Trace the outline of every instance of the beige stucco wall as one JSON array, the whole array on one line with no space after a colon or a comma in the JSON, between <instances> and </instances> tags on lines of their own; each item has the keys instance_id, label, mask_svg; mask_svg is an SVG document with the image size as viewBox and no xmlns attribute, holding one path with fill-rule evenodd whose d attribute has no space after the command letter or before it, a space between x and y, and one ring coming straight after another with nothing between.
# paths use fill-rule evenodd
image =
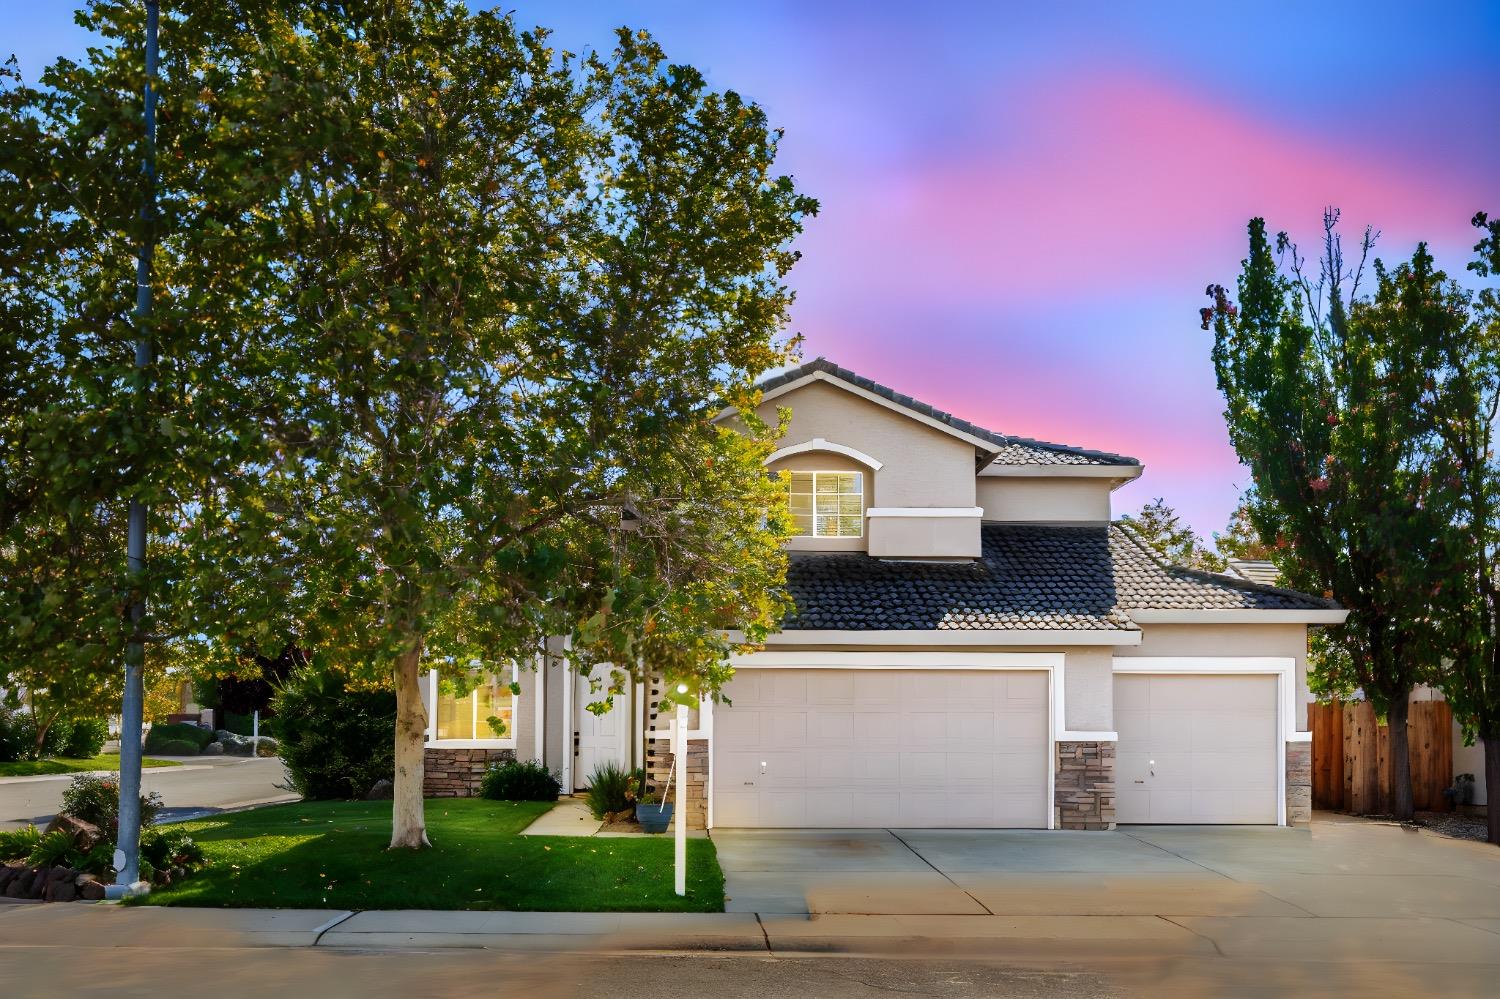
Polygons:
<instances>
[{"instance_id":1,"label":"beige stucco wall","mask_svg":"<svg viewBox=\"0 0 1500 999\"><path fill-rule=\"evenodd\" d=\"M1111 489L1114 480L1102 478L1067 478L982 476L977 479L977 504L984 509L983 519L987 521L1014 522L1067 522L1072 521L1105 522L1111 519Z\"/></svg>"},{"instance_id":2,"label":"beige stucco wall","mask_svg":"<svg viewBox=\"0 0 1500 999\"><path fill-rule=\"evenodd\" d=\"M872 505L884 507L975 507L975 446L830 384L815 381L764 403L758 412L762 419L775 424L779 407L790 408L791 418L786 435L777 442L781 448L819 438L864 452L884 465L875 475Z\"/></svg>"},{"instance_id":3,"label":"beige stucco wall","mask_svg":"<svg viewBox=\"0 0 1500 999\"><path fill-rule=\"evenodd\" d=\"M1296 661L1296 679L1295 704L1305 704L1311 700L1307 687L1307 625L1291 624L1144 624L1141 645L1117 648L1113 654L1118 657L1147 656L1265 657L1292 658ZM1306 712L1301 709L1295 713L1298 730L1307 731Z\"/></svg>"},{"instance_id":4,"label":"beige stucco wall","mask_svg":"<svg viewBox=\"0 0 1500 999\"><path fill-rule=\"evenodd\" d=\"M819 451L794 454L774 461L767 466L770 472L793 471L857 471L863 473L864 509L873 506L874 472L858 461L836 452ZM865 529L859 538L830 538L798 537L787 540L786 548L790 550L819 551L863 551L867 549L870 525L866 519Z\"/></svg>"},{"instance_id":5,"label":"beige stucco wall","mask_svg":"<svg viewBox=\"0 0 1500 999\"><path fill-rule=\"evenodd\" d=\"M978 558L981 552L980 519L974 516L941 517L871 516L867 518L868 550L874 556L897 558Z\"/></svg>"},{"instance_id":6,"label":"beige stucco wall","mask_svg":"<svg viewBox=\"0 0 1500 999\"><path fill-rule=\"evenodd\" d=\"M1067 651L1065 663L1065 722L1068 729L1076 731L1114 731L1112 658L1116 650L1108 646L1071 649Z\"/></svg>"}]
</instances>

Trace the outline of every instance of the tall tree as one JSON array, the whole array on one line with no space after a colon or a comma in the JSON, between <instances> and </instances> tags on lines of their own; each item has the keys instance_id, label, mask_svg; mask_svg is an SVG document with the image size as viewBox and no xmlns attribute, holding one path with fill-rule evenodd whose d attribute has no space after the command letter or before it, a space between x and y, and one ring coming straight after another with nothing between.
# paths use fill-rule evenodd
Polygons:
<instances>
[{"instance_id":1,"label":"tall tree","mask_svg":"<svg viewBox=\"0 0 1500 999\"><path fill-rule=\"evenodd\" d=\"M1443 285L1423 247L1403 269L1411 280L1394 281L1378 266L1379 286L1373 298L1360 298L1359 285L1375 237L1367 230L1355 265L1346 267L1337 230L1338 213L1325 214L1323 250L1316 279L1284 232L1271 244L1262 219L1252 219L1235 306L1221 286L1209 286L1214 305L1202 311L1203 325L1214 329L1213 357L1232 444L1255 478L1248 515L1259 537L1271 540L1288 586L1329 595L1351 611L1346 624L1329 632L1349 653L1322 659L1328 665L1347 664L1350 677L1322 678L1324 687L1359 686L1390 721L1392 811L1402 819L1413 815L1407 728L1409 692L1416 683L1436 678L1438 643L1431 600L1454 569L1439 489L1442 459L1431 410L1421 404L1434 379L1437 327L1446 321L1434 305Z\"/></svg>"},{"instance_id":2,"label":"tall tree","mask_svg":"<svg viewBox=\"0 0 1500 999\"><path fill-rule=\"evenodd\" d=\"M1500 461L1496 454L1496 420L1500 415L1500 292L1489 286L1475 296L1417 270L1404 268L1387 277L1413 316L1432 315L1427 325L1434 336L1439 365L1423 404L1430 410L1452 471L1443 478L1448 487L1455 549L1463 553L1455 577L1435 594L1435 603L1445 639L1445 669L1441 684L1467 739L1483 741L1487 787L1500 787ZM1472 222L1483 234L1469 269L1482 279L1500 275L1500 223L1479 212ZM1488 841L1500 844L1500 806L1488 809Z\"/></svg>"},{"instance_id":3,"label":"tall tree","mask_svg":"<svg viewBox=\"0 0 1500 999\"><path fill-rule=\"evenodd\" d=\"M398 702L392 847L424 846L422 672L527 662L544 634L570 634L577 658L634 665L643 654L698 692L722 681L730 629L755 637L779 620L781 499L761 470L775 428L758 425L742 436L708 422L717 405L753 406L752 381L790 356L779 336L791 297L782 279L796 257L787 246L815 205L771 169L778 139L761 110L732 92L713 92L693 68L670 64L650 37L621 30L613 53L576 56L549 48L545 31L521 31L510 17L441 0L371 0L359 3L259 4L254 29L224 36L204 77L204 102L233 111L234 130L258 141L241 166L242 184L257 200L253 227L236 231L239 252L261 263L253 363L236 372L246 396L271 399L258 429L274 450L257 472L265 503L222 507L222 524L263 542L240 589L273 580L296 622L297 639L326 659L393 673Z\"/></svg>"},{"instance_id":4,"label":"tall tree","mask_svg":"<svg viewBox=\"0 0 1500 999\"><path fill-rule=\"evenodd\" d=\"M1206 546L1190 525L1183 522L1177 512L1165 502L1164 498L1158 497L1147 503L1135 514L1124 514L1119 521L1168 563L1205 571L1222 572L1226 564L1220 556Z\"/></svg>"}]
</instances>

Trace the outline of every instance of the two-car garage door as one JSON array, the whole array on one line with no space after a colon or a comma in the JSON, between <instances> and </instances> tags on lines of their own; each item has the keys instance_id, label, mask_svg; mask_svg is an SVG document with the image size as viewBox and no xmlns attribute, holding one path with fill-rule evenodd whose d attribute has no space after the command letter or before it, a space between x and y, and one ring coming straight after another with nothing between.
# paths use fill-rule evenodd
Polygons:
<instances>
[{"instance_id":1,"label":"two-car garage door","mask_svg":"<svg viewBox=\"0 0 1500 999\"><path fill-rule=\"evenodd\" d=\"M857 827L1046 827L1050 768L1048 674L1044 671L991 670L803 669L740 668L725 690L731 704L716 712L713 755L714 825L724 827L852 828Z\"/></svg>"}]
</instances>

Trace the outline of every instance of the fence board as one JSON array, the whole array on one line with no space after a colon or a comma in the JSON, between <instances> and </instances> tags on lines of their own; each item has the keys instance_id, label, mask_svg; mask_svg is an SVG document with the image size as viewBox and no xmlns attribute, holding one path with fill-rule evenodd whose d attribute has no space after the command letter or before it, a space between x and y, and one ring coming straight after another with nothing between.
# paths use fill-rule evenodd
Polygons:
<instances>
[{"instance_id":1,"label":"fence board","mask_svg":"<svg viewBox=\"0 0 1500 999\"><path fill-rule=\"evenodd\" d=\"M1348 811L1357 814L1387 814L1390 810L1390 754L1388 726L1377 723L1372 705L1363 701L1309 705L1309 720L1313 735L1314 807ZM1442 793L1452 782L1451 708L1444 701L1421 701L1410 704L1408 735L1414 805L1421 811L1451 810L1451 803Z\"/></svg>"}]
</instances>

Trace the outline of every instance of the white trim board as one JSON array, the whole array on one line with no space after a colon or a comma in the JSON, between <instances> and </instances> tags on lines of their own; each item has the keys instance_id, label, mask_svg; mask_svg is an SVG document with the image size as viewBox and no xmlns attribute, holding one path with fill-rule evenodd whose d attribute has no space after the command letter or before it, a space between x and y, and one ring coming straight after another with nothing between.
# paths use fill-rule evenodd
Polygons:
<instances>
[{"instance_id":1,"label":"white trim board","mask_svg":"<svg viewBox=\"0 0 1500 999\"><path fill-rule=\"evenodd\" d=\"M783 458L804 453L827 452L840 454L868 467L873 471L878 471L883 467L883 463L871 456L851 447L826 440L822 438L813 438L808 441L783 447L771 453L765 460L764 464L768 465Z\"/></svg>"},{"instance_id":2,"label":"white trim board","mask_svg":"<svg viewBox=\"0 0 1500 999\"><path fill-rule=\"evenodd\" d=\"M1294 659L1281 657L1113 657L1112 670L1115 674L1184 675L1271 675L1276 677L1279 709L1277 715L1278 770L1277 775L1277 825L1287 826L1286 803L1286 747L1289 742L1309 741L1311 737L1293 739L1293 734L1298 734L1295 715L1296 663Z\"/></svg>"},{"instance_id":3,"label":"white trim board","mask_svg":"<svg viewBox=\"0 0 1500 999\"><path fill-rule=\"evenodd\" d=\"M916 647L1095 646L1139 646L1143 635L1139 630L1024 630L1020 629L954 630L917 629L907 630L827 630L797 629L770 634L763 643L768 646L875 646ZM742 633L728 632L730 642L744 642Z\"/></svg>"},{"instance_id":4,"label":"white trim board","mask_svg":"<svg viewBox=\"0 0 1500 999\"><path fill-rule=\"evenodd\" d=\"M1326 624L1344 623L1349 611L1342 609L1265 610L1245 609L1188 609L1182 610L1139 609L1126 611L1131 619L1139 624L1160 623L1231 624L1319 623Z\"/></svg>"},{"instance_id":5,"label":"white trim board","mask_svg":"<svg viewBox=\"0 0 1500 999\"><path fill-rule=\"evenodd\" d=\"M980 518L984 510L980 507L870 507L865 511L868 517L902 518Z\"/></svg>"}]
</instances>

